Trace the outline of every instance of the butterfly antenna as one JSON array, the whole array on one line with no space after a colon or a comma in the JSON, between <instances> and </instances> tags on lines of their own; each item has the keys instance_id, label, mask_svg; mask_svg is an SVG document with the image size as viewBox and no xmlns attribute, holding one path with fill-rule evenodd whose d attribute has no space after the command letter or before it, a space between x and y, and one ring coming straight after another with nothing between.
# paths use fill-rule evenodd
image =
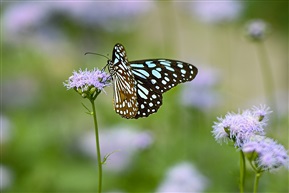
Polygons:
<instances>
[{"instance_id":1,"label":"butterfly antenna","mask_svg":"<svg viewBox=\"0 0 289 193\"><path fill-rule=\"evenodd\" d=\"M98 53L90 52L86 52L84 55L90 54L97 55L104 57L109 60L111 59L106 56ZM108 62L102 69L101 71L103 72L108 65Z\"/></svg>"},{"instance_id":2,"label":"butterfly antenna","mask_svg":"<svg viewBox=\"0 0 289 193\"><path fill-rule=\"evenodd\" d=\"M110 59L106 56L98 53L90 52L86 52L84 55L90 54L97 55L107 58L109 61Z\"/></svg>"}]
</instances>

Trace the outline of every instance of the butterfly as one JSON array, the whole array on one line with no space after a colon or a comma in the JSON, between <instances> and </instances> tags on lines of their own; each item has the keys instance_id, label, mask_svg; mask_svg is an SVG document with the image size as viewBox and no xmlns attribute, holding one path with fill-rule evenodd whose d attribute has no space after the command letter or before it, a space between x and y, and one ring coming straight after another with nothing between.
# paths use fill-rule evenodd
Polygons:
<instances>
[{"instance_id":1,"label":"butterfly","mask_svg":"<svg viewBox=\"0 0 289 193\"><path fill-rule=\"evenodd\" d=\"M197 68L191 64L177 60L163 59L151 59L131 61L128 60L124 46L118 43L113 47L112 59L108 60L107 64L112 80L113 87L114 109L121 117L129 119L137 119L141 117L147 117L152 114L157 112L162 104L162 94L181 83L193 80L196 76L198 72Z\"/></svg>"}]
</instances>

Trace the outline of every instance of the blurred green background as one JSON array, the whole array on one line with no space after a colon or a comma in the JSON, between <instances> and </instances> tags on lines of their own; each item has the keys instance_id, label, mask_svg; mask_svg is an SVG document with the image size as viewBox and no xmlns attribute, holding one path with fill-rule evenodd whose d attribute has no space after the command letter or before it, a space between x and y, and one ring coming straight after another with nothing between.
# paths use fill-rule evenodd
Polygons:
<instances>
[{"instance_id":1,"label":"blurred green background","mask_svg":"<svg viewBox=\"0 0 289 193\"><path fill-rule=\"evenodd\" d=\"M88 102L72 90L67 91L63 83L71 75L73 70L84 69L101 68L107 63L104 57L83 54L89 51L111 56L113 45L118 42L125 46L129 60L134 60L159 57L182 60L194 64L200 71L195 80L190 83L181 85L164 94L162 106L157 113L149 117L136 120L127 120L114 113L112 99L112 87L108 87L96 100L97 115L101 132L101 142L103 155L115 151L104 166L103 187L104 192L159 192L161 184L165 183L168 173L172 167L184 162L191 164L197 171L195 182L201 187L186 192L238 192L239 166L239 153L230 145L220 145L215 142L211 133L213 122L230 111L249 108L261 104L273 105L267 135L277 140L288 149L288 1L202 1L202 6L196 1L179 2L169 1L123 1L105 2L91 1L87 2L75 1L42 2L22 1L15 2L1 1L1 172L1 192L97 192L97 167L94 152L93 118L87 115L81 103L89 106ZM288 171L283 168L277 172L264 174L261 178L259 188L260 192L288 192ZM245 37L244 27L249 20L258 18L266 21L270 26L270 33L264 42L256 43ZM272 98L266 94L266 83L270 77L264 76L263 65L258 51L261 46L265 46L273 79ZM252 191L254 175L248 166L246 189Z\"/></svg>"}]
</instances>

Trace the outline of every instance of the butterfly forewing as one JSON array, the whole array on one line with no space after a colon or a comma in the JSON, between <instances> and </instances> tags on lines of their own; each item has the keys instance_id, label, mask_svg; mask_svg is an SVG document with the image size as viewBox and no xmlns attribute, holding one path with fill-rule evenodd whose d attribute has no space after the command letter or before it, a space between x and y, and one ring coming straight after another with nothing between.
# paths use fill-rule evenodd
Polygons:
<instances>
[{"instance_id":1,"label":"butterfly forewing","mask_svg":"<svg viewBox=\"0 0 289 193\"><path fill-rule=\"evenodd\" d=\"M197 68L191 64L176 60L162 59L153 59L132 61L128 61L124 47L120 44L116 44L113 51L112 61L109 61L109 66L110 72L113 78L114 96L115 111L123 117L128 118L133 118L146 117L153 113L157 112L157 111L162 104L162 94L180 83L193 80L198 72Z\"/></svg>"},{"instance_id":2,"label":"butterfly forewing","mask_svg":"<svg viewBox=\"0 0 289 193\"><path fill-rule=\"evenodd\" d=\"M152 86L154 90L163 93L174 87L180 83L186 82L194 79L198 71L197 68L190 64L181 61L165 59L154 59L150 60L131 61L130 64L133 73L137 82L146 81L146 84Z\"/></svg>"},{"instance_id":3,"label":"butterfly forewing","mask_svg":"<svg viewBox=\"0 0 289 193\"><path fill-rule=\"evenodd\" d=\"M128 118L133 118L136 116L138 109L137 95L136 90L136 86L135 88L136 82L134 76L131 71L131 67L129 65L125 52L124 47L120 45L116 45L113 52L113 56L112 61L109 61L109 67L111 76L112 74L113 81L114 101L114 105L115 111L123 117Z\"/></svg>"}]
</instances>

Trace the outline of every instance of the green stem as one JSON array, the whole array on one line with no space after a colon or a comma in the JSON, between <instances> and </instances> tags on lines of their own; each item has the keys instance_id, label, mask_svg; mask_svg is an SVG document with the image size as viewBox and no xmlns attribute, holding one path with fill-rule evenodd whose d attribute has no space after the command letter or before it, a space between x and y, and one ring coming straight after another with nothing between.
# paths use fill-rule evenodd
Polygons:
<instances>
[{"instance_id":1,"label":"green stem","mask_svg":"<svg viewBox=\"0 0 289 193\"><path fill-rule=\"evenodd\" d=\"M240 193L244 193L245 176L245 171L246 173L245 167L245 163L246 165L245 161L245 157L243 151L240 151Z\"/></svg>"},{"instance_id":2,"label":"green stem","mask_svg":"<svg viewBox=\"0 0 289 193\"><path fill-rule=\"evenodd\" d=\"M262 72L264 87L266 95L267 95L268 105L270 105L272 109L276 109L276 104L274 88L274 82L272 70L271 68L269 59L265 44L262 40L261 42L257 42L257 47L258 55L260 63L260 67Z\"/></svg>"},{"instance_id":3,"label":"green stem","mask_svg":"<svg viewBox=\"0 0 289 193\"><path fill-rule=\"evenodd\" d=\"M101 193L102 187L102 166L101 155L100 148L99 137L98 126L97 122L96 111L94 101L92 98L90 101L92 105L93 112L93 116L95 128L96 145L97 156L98 160L98 171L99 169L98 173L99 175L98 186L99 184L98 189L98 193Z\"/></svg>"},{"instance_id":4,"label":"green stem","mask_svg":"<svg viewBox=\"0 0 289 193\"><path fill-rule=\"evenodd\" d=\"M258 168L257 167L253 162L251 159L250 162L249 162L252 168L255 172L258 172Z\"/></svg>"},{"instance_id":5,"label":"green stem","mask_svg":"<svg viewBox=\"0 0 289 193\"><path fill-rule=\"evenodd\" d=\"M258 186L260 177L261 177L261 173L257 172L255 176L254 187L254 189L253 193L257 193Z\"/></svg>"}]
</instances>

